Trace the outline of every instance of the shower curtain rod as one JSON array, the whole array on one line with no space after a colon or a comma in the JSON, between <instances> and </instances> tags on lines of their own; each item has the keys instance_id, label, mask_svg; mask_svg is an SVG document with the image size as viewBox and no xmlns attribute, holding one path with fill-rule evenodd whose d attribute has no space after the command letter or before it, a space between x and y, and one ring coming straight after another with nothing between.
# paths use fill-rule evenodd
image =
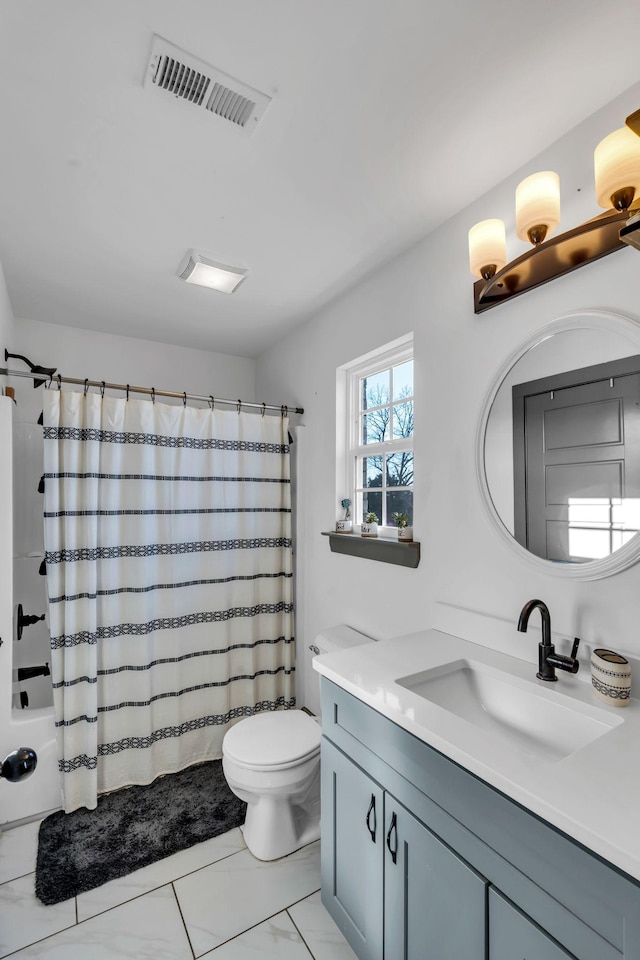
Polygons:
<instances>
[{"instance_id":1,"label":"shower curtain rod","mask_svg":"<svg viewBox=\"0 0 640 960\"><path fill-rule=\"evenodd\" d=\"M103 393L106 388L125 392L128 398L129 393L139 393L151 396L153 400L158 396L182 399L185 405L188 399L206 402L214 407L216 403L236 407L239 413L242 408L250 408L259 410L263 413L267 410L279 411L284 417L290 413L303 414L305 409L300 407L291 408L286 405L277 405L219 398L212 395L207 396L161 390L145 387L69 377L58 375L46 377L49 386L56 384L59 388L62 383L77 385L84 387L85 391L90 387L98 387ZM34 380L43 380L43 374L36 372L17 371L0 367L0 376L30 378Z\"/></svg>"}]
</instances>

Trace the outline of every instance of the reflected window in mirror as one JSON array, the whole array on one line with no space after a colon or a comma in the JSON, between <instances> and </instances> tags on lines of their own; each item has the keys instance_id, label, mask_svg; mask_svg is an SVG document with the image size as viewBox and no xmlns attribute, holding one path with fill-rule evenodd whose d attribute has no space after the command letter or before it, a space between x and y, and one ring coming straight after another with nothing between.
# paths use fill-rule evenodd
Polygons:
<instances>
[{"instance_id":1,"label":"reflected window in mirror","mask_svg":"<svg viewBox=\"0 0 640 960\"><path fill-rule=\"evenodd\" d=\"M606 557L626 544L640 531L640 498L617 499L609 498L569 498L568 507L568 549L570 562L585 562Z\"/></svg>"}]
</instances>

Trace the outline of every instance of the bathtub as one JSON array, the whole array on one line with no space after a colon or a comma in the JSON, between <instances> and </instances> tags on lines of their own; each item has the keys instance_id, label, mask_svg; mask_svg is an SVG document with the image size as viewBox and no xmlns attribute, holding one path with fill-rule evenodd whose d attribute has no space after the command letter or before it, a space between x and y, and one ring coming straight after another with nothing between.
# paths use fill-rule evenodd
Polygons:
<instances>
[{"instance_id":1,"label":"bathtub","mask_svg":"<svg viewBox=\"0 0 640 960\"><path fill-rule=\"evenodd\" d=\"M49 660L46 622L26 629L19 644L16 639L16 605L19 598L29 612L43 613L46 609L46 587L38 572L43 549L38 537L38 513L42 504L38 503L37 484L42 471L35 477L33 466L41 455L36 423L42 401L29 384L16 390L19 406L17 410L10 398L0 396L0 446L2 467L0 476L0 636L0 761L13 750L23 746L32 747L38 755L37 769L28 779L12 784L0 778L0 826L42 816L62 806L57 763L57 754L50 677L41 677L17 683L18 665ZM19 458L29 471L29 483L22 483L14 490L14 460ZM20 691L29 696L29 707L21 709ZM21 592L20 598L13 595L16 584ZM20 439L17 450L14 444L16 434ZM14 537L14 505L16 526Z\"/></svg>"}]
</instances>

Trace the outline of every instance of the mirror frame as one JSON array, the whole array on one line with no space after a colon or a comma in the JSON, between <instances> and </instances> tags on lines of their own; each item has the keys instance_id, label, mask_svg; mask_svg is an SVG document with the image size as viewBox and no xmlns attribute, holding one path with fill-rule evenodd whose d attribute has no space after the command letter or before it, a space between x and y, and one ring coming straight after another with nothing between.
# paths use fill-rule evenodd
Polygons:
<instances>
[{"instance_id":1,"label":"mirror frame","mask_svg":"<svg viewBox=\"0 0 640 960\"><path fill-rule=\"evenodd\" d=\"M538 572L568 580L586 581L600 579L619 573L636 563L640 558L640 534L636 535L630 542L605 558L577 564L563 564L541 558L531 553L515 539L504 524L495 507L488 484L485 467L485 443L488 421L495 398L505 378L519 360L534 347L554 335L574 330L609 331L627 340L633 353L640 353L640 322L626 315L596 310L581 310L566 314L549 322L534 332L513 351L501 367L492 382L481 411L476 440L476 472L483 502L493 526L504 541L518 557Z\"/></svg>"}]
</instances>

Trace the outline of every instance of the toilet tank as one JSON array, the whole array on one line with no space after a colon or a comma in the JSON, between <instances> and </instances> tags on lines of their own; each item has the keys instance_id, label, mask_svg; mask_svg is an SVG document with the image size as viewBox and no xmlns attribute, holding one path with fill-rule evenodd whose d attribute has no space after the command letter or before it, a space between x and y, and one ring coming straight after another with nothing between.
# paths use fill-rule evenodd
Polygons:
<instances>
[{"instance_id":1,"label":"toilet tank","mask_svg":"<svg viewBox=\"0 0 640 960\"><path fill-rule=\"evenodd\" d=\"M344 624L340 624L322 630L308 646L307 653L309 657L307 673L307 701L306 705L316 716L320 717L320 675L313 670L311 660L316 656L368 643L375 642L372 638Z\"/></svg>"}]
</instances>

